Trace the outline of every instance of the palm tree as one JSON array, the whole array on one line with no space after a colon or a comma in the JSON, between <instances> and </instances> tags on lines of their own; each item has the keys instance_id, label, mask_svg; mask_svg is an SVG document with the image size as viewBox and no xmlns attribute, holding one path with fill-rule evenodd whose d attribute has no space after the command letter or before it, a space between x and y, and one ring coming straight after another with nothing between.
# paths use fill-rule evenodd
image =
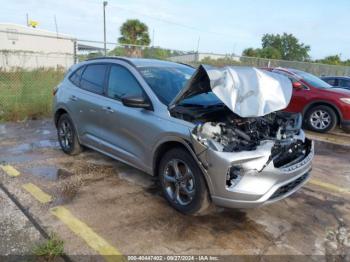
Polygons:
<instances>
[{"instance_id":1,"label":"palm tree","mask_svg":"<svg viewBox=\"0 0 350 262\"><path fill-rule=\"evenodd\" d=\"M147 25L137 19L130 19L123 23L123 24L120 29L121 36L118 40L120 44L129 45L127 44L134 45L141 45L148 46L150 43L150 39ZM135 46L131 46L127 48L127 50L132 52L127 52L132 56L141 56L141 49Z\"/></svg>"}]
</instances>

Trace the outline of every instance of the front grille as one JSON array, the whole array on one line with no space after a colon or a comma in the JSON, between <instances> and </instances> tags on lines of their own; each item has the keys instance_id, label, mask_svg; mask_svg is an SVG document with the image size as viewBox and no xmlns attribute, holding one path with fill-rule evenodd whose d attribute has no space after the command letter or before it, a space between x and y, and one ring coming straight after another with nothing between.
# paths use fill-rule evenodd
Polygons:
<instances>
[{"instance_id":1,"label":"front grille","mask_svg":"<svg viewBox=\"0 0 350 262\"><path fill-rule=\"evenodd\" d=\"M272 149L271 155L273 160L274 165L276 168L285 167L301 161L310 153L312 146L312 141L308 139L305 139L305 143L299 140L297 142L287 145L280 145L276 144Z\"/></svg>"},{"instance_id":2,"label":"front grille","mask_svg":"<svg viewBox=\"0 0 350 262\"><path fill-rule=\"evenodd\" d=\"M309 174L307 173L297 179L283 186L276 190L274 194L268 199L271 200L272 200L280 197L286 194L295 188L299 185L304 181L305 181Z\"/></svg>"}]
</instances>

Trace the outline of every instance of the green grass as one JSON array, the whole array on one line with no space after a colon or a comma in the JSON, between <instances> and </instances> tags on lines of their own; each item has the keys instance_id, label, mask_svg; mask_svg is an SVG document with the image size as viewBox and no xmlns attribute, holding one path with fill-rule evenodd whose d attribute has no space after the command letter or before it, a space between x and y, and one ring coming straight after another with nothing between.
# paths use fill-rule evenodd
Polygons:
<instances>
[{"instance_id":1,"label":"green grass","mask_svg":"<svg viewBox=\"0 0 350 262\"><path fill-rule=\"evenodd\" d=\"M11 72L0 71L0 121L8 121L23 120L29 118L38 118L43 116L47 116L51 114L52 100L53 99L52 92L53 88L63 79L64 71L60 70L46 69L38 69L31 71L24 71L20 70Z\"/></svg>"},{"instance_id":2,"label":"green grass","mask_svg":"<svg viewBox=\"0 0 350 262\"><path fill-rule=\"evenodd\" d=\"M49 238L43 243L34 247L33 249L33 253L34 255L45 259L45 261L53 261L58 257L63 255L64 253L64 242L57 237L58 236L52 233Z\"/></svg>"}]
</instances>

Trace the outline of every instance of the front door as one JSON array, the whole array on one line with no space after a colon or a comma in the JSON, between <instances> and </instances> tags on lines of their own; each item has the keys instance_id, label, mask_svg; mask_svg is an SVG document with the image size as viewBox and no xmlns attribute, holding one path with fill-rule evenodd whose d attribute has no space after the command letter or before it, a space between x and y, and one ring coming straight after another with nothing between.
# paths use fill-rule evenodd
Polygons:
<instances>
[{"instance_id":1,"label":"front door","mask_svg":"<svg viewBox=\"0 0 350 262\"><path fill-rule=\"evenodd\" d=\"M124 96L146 96L145 92L133 74L127 68L122 65L115 64L111 64L107 84L106 96L103 107L104 109L104 114L101 133L104 139L109 145L109 153L114 155L141 168L146 168L146 158L151 152L150 141L154 141L157 133L154 121L159 121L152 110L127 107L122 104L121 99Z\"/></svg>"}]
</instances>

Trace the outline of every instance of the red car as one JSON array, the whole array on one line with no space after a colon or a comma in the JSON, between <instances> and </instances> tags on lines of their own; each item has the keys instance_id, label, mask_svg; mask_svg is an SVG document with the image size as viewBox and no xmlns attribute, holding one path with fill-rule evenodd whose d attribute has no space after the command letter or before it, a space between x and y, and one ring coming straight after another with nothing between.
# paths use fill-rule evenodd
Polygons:
<instances>
[{"instance_id":1,"label":"red car","mask_svg":"<svg viewBox=\"0 0 350 262\"><path fill-rule=\"evenodd\" d=\"M287 76L293 82L293 95L290 104L285 110L289 112L298 112L302 113L304 119L304 123L307 128L313 131L325 133L333 129L338 125L346 132L350 132L350 90L332 88L329 84L317 77L309 73L295 69L277 68L265 68L263 69Z\"/></svg>"}]
</instances>

